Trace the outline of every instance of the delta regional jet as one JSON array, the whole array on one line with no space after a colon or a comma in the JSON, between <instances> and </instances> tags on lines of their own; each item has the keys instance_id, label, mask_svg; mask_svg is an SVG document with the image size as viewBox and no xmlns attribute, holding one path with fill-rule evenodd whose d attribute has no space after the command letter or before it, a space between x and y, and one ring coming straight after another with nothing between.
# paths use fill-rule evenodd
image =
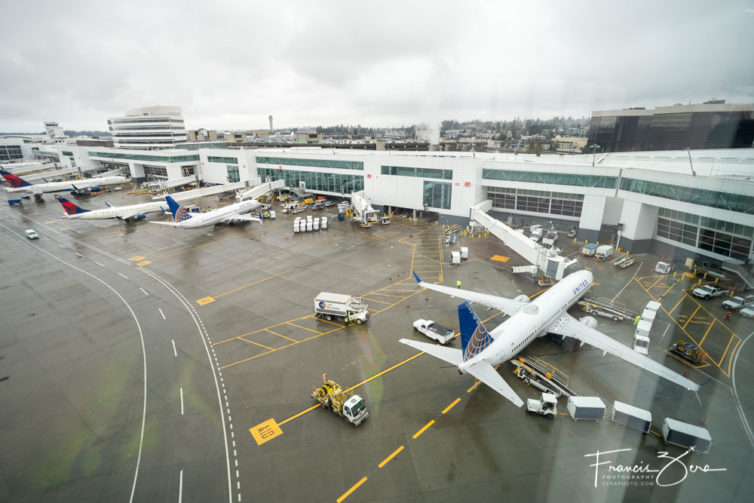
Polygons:
<instances>
[{"instance_id":1,"label":"delta regional jet","mask_svg":"<svg viewBox=\"0 0 754 503\"><path fill-rule=\"evenodd\" d=\"M700 387L690 380L647 357L618 342L595 328L595 319L587 317L579 321L566 312L592 285L593 276L590 271L583 270L571 274L531 302L524 294L511 299L422 282L418 275L413 273L420 286L466 300L458 308L461 333L462 350L443 347L403 338L400 342L457 366L460 373L470 374L521 408L524 403L493 367L511 359L535 339L547 333L551 333L574 338L609 353L690 390L697 391ZM468 302L475 302L502 311L510 317L489 334Z\"/></svg>"},{"instance_id":2,"label":"delta regional jet","mask_svg":"<svg viewBox=\"0 0 754 503\"><path fill-rule=\"evenodd\" d=\"M119 175L115 176L107 176L78 180L58 182L50 182L35 184L30 183L20 177L5 170L0 169L0 174L12 186L5 188L6 192L29 192L33 194L37 194L61 192L71 192L80 191L84 189L93 190L101 186L122 184L130 181L127 177Z\"/></svg>"},{"instance_id":3,"label":"delta regional jet","mask_svg":"<svg viewBox=\"0 0 754 503\"><path fill-rule=\"evenodd\" d=\"M162 225L166 225L181 229L205 227L223 223L228 224L240 222L262 222L259 218L244 214L259 208L261 206L259 202L253 199L237 202L230 205L209 211L205 213L190 213L187 208L180 206L171 196L164 196L167 202L173 217L172 221L168 222L161 222L151 221L150 223Z\"/></svg>"},{"instance_id":4,"label":"delta regional jet","mask_svg":"<svg viewBox=\"0 0 754 503\"><path fill-rule=\"evenodd\" d=\"M168 206L166 202L152 202L122 206L114 206L106 201L107 208L92 210L85 209L64 198L60 197L57 199L63 207L66 214L64 218L71 219L82 219L87 220L110 219L117 218L128 222L134 220L140 220L145 218L146 214L159 212L164 213L169 210Z\"/></svg>"}]
</instances>

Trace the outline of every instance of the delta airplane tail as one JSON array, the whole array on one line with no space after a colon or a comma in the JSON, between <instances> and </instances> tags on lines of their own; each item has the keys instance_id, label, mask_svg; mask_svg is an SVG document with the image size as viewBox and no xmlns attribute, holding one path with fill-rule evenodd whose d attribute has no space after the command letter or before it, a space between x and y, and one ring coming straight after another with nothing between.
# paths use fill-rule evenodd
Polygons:
<instances>
[{"instance_id":1,"label":"delta airplane tail","mask_svg":"<svg viewBox=\"0 0 754 503\"><path fill-rule=\"evenodd\" d=\"M25 187L33 185L32 184L24 180L18 176L9 172L5 170L0 169L0 173L6 181L10 184L12 188L18 188Z\"/></svg>"},{"instance_id":2,"label":"delta airplane tail","mask_svg":"<svg viewBox=\"0 0 754 503\"><path fill-rule=\"evenodd\" d=\"M62 206L67 215L72 215L85 213L91 211L82 208L70 201L64 198L58 198L58 200Z\"/></svg>"},{"instance_id":3,"label":"delta airplane tail","mask_svg":"<svg viewBox=\"0 0 754 503\"><path fill-rule=\"evenodd\" d=\"M463 361L469 360L480 353L494 341L467 301L465 301L458 306L458 313L461 335L461 339L463 355Z\"/></svg>"},{"instance_id":4,"label":"delta airplane tail","mask_svg":"<svg viewBox=\"0 0 754 503\"><path fill-rule=\"evenodd\" d=\"M174 223L180 223L189 219L192 217L191 213L186 208L181 206L171 197L166 195L165 198L168 204L170 210L173 216Z\"/></svg>"}]
</instances>

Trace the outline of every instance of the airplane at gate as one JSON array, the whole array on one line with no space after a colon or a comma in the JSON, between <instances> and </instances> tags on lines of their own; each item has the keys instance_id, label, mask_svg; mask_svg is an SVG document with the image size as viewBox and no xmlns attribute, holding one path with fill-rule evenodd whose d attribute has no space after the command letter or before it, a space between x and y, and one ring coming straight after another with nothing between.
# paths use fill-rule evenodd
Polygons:
<instances>
[{"instance_id":1,"label":"airplane at gate","mask_svg":"<svg viewBox=\"0 0 754 503\"><path fill-rule=\"evenodd\" d=\"M609 353L690 390L697 391L700 387L692 381L622 344L596 329L596 320L590 317L578 320L566 312L592 285L593 277L592 272L584 270L569 275L533 301L523 294L512 299L426 283L414 272L414 276L420 286L466 300L458 308L461 333L462 350L438 346L403 338L400 342L457 366L460 373L470 374L512 402L520 408L523 402L493 367L511 359L535 339L547 333L551 333L574 338ZM475 302L504 312L510 317L489 334L468 302Z\"/></svg>"},{"instance_id":2,"label":"airplane at gate","mask_svg":"<svg viewBox=\"0 0 754 503\"><path fill-rule=\"evenodd\" d=\"M171 196L164 196L167 202L173 217L173 221L169 222L163 222L151 221L150 223L170 226L183 229L190 228L197 228L226 223L227 224L242 222L262 222L259 218L244 214L259 208L262 205L254 199L241 201L230 205L209 211L205 213L190 213L187 208L180 206Z\"/></svg>"},{"instance_id":3,"label":"airplane at gate","mask_svg":"<svg viewBox=\"0 0 754 503\"><path fill-rule=\"evenodd\" d=\"M65 210L67 219L87 219L91 220L100 219L110 219L115 218L127 221L138 220L144 219L148 213L165 212L169 210L168 206L166 202L152 202L122 206L114 206L106 202L107 208L92 210L87 210L64 198L60 197L58 200Z\"/></svg>"},{"instance_id":4,"label":"airplane at gate","mask_svg":"<svg viewBox=\"0 0 754 503\"><path fill-rule=\"evenodd\" d=\"M48 182L36 184L32 184L20 177L5 170L0 169L0 174L12 186L5 188L6 192L30 192L34 194L61 192L79 191L83 189L91 189L101 186L122 184L130 181L127 177L119 175L60 182Z\"/></svg>"}]
</instances>

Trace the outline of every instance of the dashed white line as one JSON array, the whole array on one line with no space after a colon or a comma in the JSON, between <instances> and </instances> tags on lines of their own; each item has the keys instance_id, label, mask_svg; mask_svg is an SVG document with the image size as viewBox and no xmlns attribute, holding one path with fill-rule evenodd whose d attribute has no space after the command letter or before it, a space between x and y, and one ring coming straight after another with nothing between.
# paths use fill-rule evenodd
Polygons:
<instances>
[{"instance_id":1,"label":"dashed white line","mask_svg":"<svg viewBox=\"0 0 754 503\"><path fill-rule=\"evenodd\" d=\"M128 277L122 273L118 272L120 273L117 274L125 279L128 279Z\"/></svg>"},{"instance_id":2,"label":"dashed white line","mask_svg":"<svg viewBox=\"0 0 754 503\"><path fill-rule=\"evenodd\" d=\"M173 339L171 339L174 355L174 357L177 357L177 352L175 343Z\"/></svg>"},{"instance_id":3,"label":"dashed white line","mask_svg":"<svg viewBox=\"0 0 754 503\"><path fill-rule=\"evenodd\" d=\"M236 459L233 461L235 462L235 466L238 467L238 460Z\"/></svg>"},{"instance_id":4,"label":"dashed white line","mask_svg":"<svg viewBox=\"0 0 754 503\"><path fill-rule=\"evenodd\" d=\"M158 308L158 310L161 315L164 321L165 319L166 321L166 318L164 314L161 309L162 308Z\"/></svg>"},{"instance_id":5,"label":"dashed white line","mask_svg":"<svg viewBox=\"0 0 754 503\"><path fill-rule=\"evenodd\" d=\"M147 296L149 296L149 293L145 290L143 288L139 287L139 288L142 292L143 293Z\"/></svg>"},{"instance_id":6,"label":"dashed white line","mask_svg":"<svg viewBox=\"0 0 754 503\"><path fill-rule=\"evenodd\" d=\"M239 470L236 470L235 473L237 478L239 478Z\"/></svg>"},{"instance_id":7,"label":"dashed white line","mask_svg":"<svg viewBox=\"0 0 754 503\"><path fill-rule=\"evenodd\" d=\"M178 499L178 503L182 503L182 490L183 474L183 470L181 469L179 473L179 488Z\"/></svg>"},{"instance_id":8,"label":"dashed white line","mask_svg":"<svg viewBox=\"0 0 754 503\"><path fill-rule=\"evenodd\" d=\"M101 267L105 267L104 264L101 263L97 261L94 261L94 263Z\"/></svg>"},{"instance_id":9,"label":"dashed white line","mask_svg":"<svg viewBox=\"0 0 754 503\"><path fill-rule=\"evenodd\" d=\"M183 391L181 386L180 388L180 393L181 411L181 415L184 415L184 408Z\"/></svg>"}]
</instances>

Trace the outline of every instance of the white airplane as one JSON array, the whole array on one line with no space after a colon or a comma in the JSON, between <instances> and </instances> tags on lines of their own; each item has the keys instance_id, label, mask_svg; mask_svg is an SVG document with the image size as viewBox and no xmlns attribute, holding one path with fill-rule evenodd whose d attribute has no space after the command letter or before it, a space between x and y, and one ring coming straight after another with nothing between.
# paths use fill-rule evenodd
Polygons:
<instances>
[{"instance_id":1,"label":"white airplane","mask_svg":"<svg viewBox=\"0 0 754 503\"><path fill-rule=\"evenodd\" d=\"M34 194L38 194L59 192L80 191L83 189L95 189L101 186L122 184L130 181L127 177L118 175L116 176L107 176L96 178L58 182L49 182L36 184L32 184L18 176L11 173L5 170L0 169L0 173L11 186L6 188L6 192L30 192Z\"/></svg>"},{"instance_id":2,"label":"white airplane","mask_svg":"<svg viewBox=\"0 0 754 503\"><path fill-rule=\"evenodd\" d=\"M100 219L110 219L115 218L128 221L145 219L147 213L164 212L170 211L166 202L152 202L122 206L114 206L106 201L107 208L92 210L87 210L64 198L60 197L57 199L63 207L66 213L64 218L71 219L87 219L91 220Z\"/></svg>"},{"instance_id":3,"label":"white airplane","mask_svg":"<svg viewBox=\"0 0 754 503\"><path fill-rule=\"evenodd\" d=\"M190 213L187 208L180 206L171 196L164 196L167 202L173 217L173 221L169 222L163 222L151 221L150 223L162 225L168 225L177 228L198 228L225 223L229 224L237 222L262 222L259 218L244 214L259 208L261 206L259 202L253 199L239 202L204 213Z\"/></svg>"},{"instance_id":4,"label":"white airplane","mask_svg":"<svg viewBox=\"0 0 754 503\"><path fill-rule=\"evenodd\" d=\"M578 300L591 286L593 279L592 272L584 270L570 274L533 301L523 294L511 299L422 282L417 273L413 273L420 286L467 300L458 306L461 334L462 350L438 346L407 339L400 339L400 342L457 366L460 373L470 374L496 391L519 407L523 406L523 401L495 370L494 366L511 359L535 339L547 333L552 333L574 338L603 350L690 390L697 391L700 387L690 380L624 345L595 329L596 321L590 317L578 320L567 313L568 308ZM510 317L489 334L470 306L469 300L504 312Z\"/></svg>"}]
</instances>

